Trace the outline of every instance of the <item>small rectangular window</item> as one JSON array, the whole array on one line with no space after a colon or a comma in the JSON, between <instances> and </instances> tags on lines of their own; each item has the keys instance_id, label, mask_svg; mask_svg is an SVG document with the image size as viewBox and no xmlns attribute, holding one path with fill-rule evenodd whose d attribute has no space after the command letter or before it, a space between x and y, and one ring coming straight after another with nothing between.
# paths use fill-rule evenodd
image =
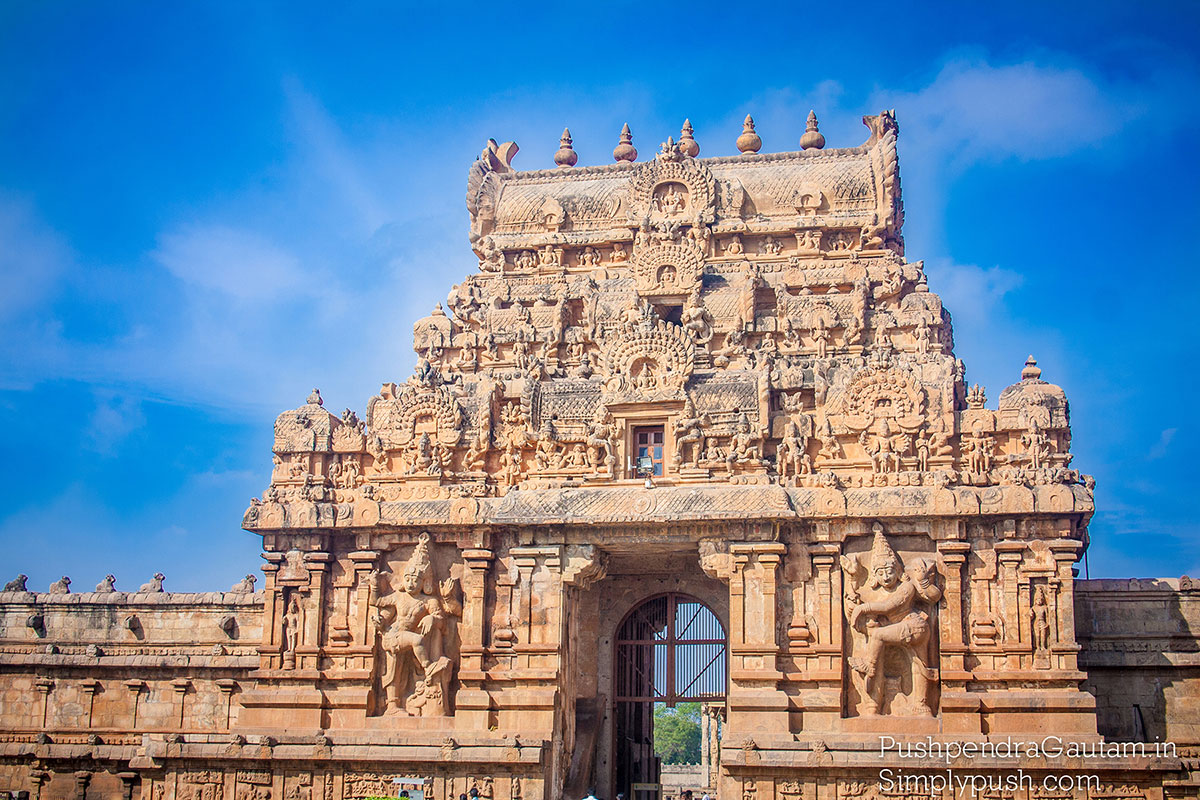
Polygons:
<instances>
[{"instance_id":1,"label":"small rectangular window","mask_svg":"<svg viewBox=\"0 0 1200 800\"><path fill-rule=\"evenodd\" d=\"M632 477L637 477L637 464L644 458L648 458L652 466L652 475L658 477L663 476L664 458L664 426L658 425L656 426L641 426L633 429L634 445L634 470L636 474Z\"/></svg>"}]
</instances>

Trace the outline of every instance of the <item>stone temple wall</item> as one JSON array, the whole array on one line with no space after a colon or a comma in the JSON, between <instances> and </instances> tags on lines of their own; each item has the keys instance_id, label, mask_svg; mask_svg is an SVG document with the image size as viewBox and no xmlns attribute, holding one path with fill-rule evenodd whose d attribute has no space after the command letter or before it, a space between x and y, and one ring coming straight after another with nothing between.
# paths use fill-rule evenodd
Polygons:
<instances>
[{"instance_id":1,"label":"stone temple wall","mask_svg":"<svg viewBox=\"0 0 1200 800\"><path fill-rule=\"evenodd\" d=\"M36 595L18 577L0 595L0 788L30 792L33 800L364 800L405 790L441 800L473 792L484 800L576 800L592 789L605 798L661 778L638 717L665 679L656 639L672 627L652 603L679 594L708 609L721 626L720 685L702 697L722 721L715 782L721 800L912 800L929 792L885 788L880 769L933 770L946 766L879 752L881 740L949 746L1057 737L1080 744L1171 739L1170 753L1104 752L1095 757L984 758L954 767L995 779L1021 767L1036 776L1096 777L1094 786L980 793L991 800L1156 800L1195 797L1200 786L1195 588L1192 581L1076 581L1076 565L1088 546L1094 481L1072 463L1069 402L1031 356L992 402L953 353L952 317L904 249L895 114L864 117L870 136L861 146L827 149L811 114L798 151L766 154L748 117L734 157L702 158L691 125L642 162L625 130L610 165L579 167L566 131L552 170L515 170L516 144L490 141L468 171L469 242L480 263L413 331L416 367L407 381L386 381L361 411L330 412L319 391L275 419L270 478L241 521L262 543L262 574L218 595L164 593L160 574L135 593L118 593L111 575L91 593L72 593L67 579ZM629 618L643 635L618 640Z\"/></svg>"},{"instance_id":2,"label":"stone temple wall","mask_svg":"<svg viewBox=\"0 0 1200 800\"><path fill-rule=\"evenodd\" d=\"M1081 667L1089 673L1085 686L1097 699L1097 720L1100 734L1117 741L1171 741L1193 745L1200 744L1200 581L1185 579L1134 579L1077 581L1076 599Z\"/></svg>"}]
</instances>

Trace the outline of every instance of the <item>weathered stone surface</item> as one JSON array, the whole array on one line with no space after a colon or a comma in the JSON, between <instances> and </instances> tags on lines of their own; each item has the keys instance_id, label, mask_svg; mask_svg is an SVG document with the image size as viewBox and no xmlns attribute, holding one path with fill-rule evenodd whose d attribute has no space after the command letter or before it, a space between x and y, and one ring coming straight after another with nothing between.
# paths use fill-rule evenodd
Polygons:
<instances>
[{"instance_id":1,"label":"weathered stone surface","mask_svg":"<svg viewBox=\"0 0 1200 800\"><path fill-rule=\"evenodd\" d=\"M171 594L160 572L133 594L111 575L92 593L72 593L66 576L44 594L29 592L21 575L0 593L0 789L29 790L36 798L139 797L149 800L356 800L418 787L442 799L474 791L487 800L574 800L592 787L605 798L655 777L630 757L631 664L658 651L624 627L641 619L654 637L681 635L655 608L708 609L720 687L704 698L710 748L703 770L723 799L764 800L907 797L878 787L880 768L914 766L879 750L880 736L944 743L1056 736L1073 741L1172 739L1174 756L1107 755L1093 765L1063 759L977 760L974 772L1101 773L1104 787L1032 798L1195 797L1200 746L1200 592L1192 581L1076 581L1071 571L1086 546L1094 482L1071 467L1069 405L1031 357L993 410L953 354L950 316L926 284L922 263L905 261L894 115L868 116L869 139L860 147L827 148L811 114L798 152L767 154L748 116L734 157L701 159L692 126L641 163L626 125L610 166L582 167L564 130L553 170L515 171L516 145L490 142L468 173L470 240L481 267L413 328L417 370L404 383L386 382L361 411L328 412L319 391L275 421L271 482L245 512L244 527L263 538L262 587L250 575L226 593Z\"/></svg>"}]
</instances>

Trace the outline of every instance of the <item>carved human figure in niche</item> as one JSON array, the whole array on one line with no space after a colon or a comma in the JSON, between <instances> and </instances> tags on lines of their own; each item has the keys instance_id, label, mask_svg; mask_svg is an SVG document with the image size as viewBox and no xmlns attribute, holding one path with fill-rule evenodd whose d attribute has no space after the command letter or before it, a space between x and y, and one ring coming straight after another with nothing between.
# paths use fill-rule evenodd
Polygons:
<instances>
[{"instance_id":1,"label":"carved human figure in niche","mask_svg":"<svg viewBox=\"0 0 1200 800\"><path fill-rule=\"evenodd\" d=\"M599 473L603 470L608 472L611 477L616 478L616 445L617 431L615 422L604 406L600 406L597 411L589 427L587 443L590 464L593 471Z\"/></svg>"},{"instance_id":2,"label":"carved human figure in niche","mask_svg":"<svg viewBox=\"0 0 1200 800\"><path fill-rule=\"evenodd\" d=\"M751 433L751 427L747 415L743 413L739 419L735 433L731 436L730 449L726 459L727 468L731 473L735 466L755 463L760 461L760 439Z\"/></svg>"},{"instance_id":3,"label":"carved human figure in niche","mask_svg":"<svg viewBox=\"0 0 1200 800\"><path fill-rule=\"evenodd\" d=\"M788 419L784 434L777 449L777 467L780 477L785 479L790 475L795 476L812 473L812 461L807 452L807 447L811 422L807 415L801 415L800 423L795 419Z\"/></svg>"},{"instance_id":4,"label":"carved human figure in niche","mask_svg":"<svg viewBox=\"0 0 1200 800\"><path fill-rule=\"evenodd\" d=\"M479 435L471 438L464 459L464 468L469 471L480 471L485 469L487 454L490 448L488 443L486 431L481 430Z\"/></svg>"},{"instance_id":5,"label":"carved human figure in niche","mask_svg":"<svg viewBox=\"0 0 1200 800\"><path fill-rule=\"evenodd\" d=\"M920 716L932 716L929 698L930 686L938 677L931 645L931 611L943 594L935 582L936 568L932 559L917 559L906 569L888 542L881 525L876 524L870 559L864 571L861 554L842 556L841 563L847 574L845 604L851 636L852 653L846 660L859 695L857 710L863 717L885 713L885 694L891 677L899 678L897 694L907 701L898 710L893 698L892 711Z\"/></svg>"},{"instance_id":6,"label":"carved human figure in niche","mask_svg":"<svg viewBox=\"0 0 1200 800\"><path fill-rule=\"evenodd\" d=\"M764 238L761 247L761 254L766 255L777 255L781 253L783 249L782 244L776 240L773 236L769 235Z\"/></svg>"},{"instance_id":7,"label":"carved human figure in niche","mask_svg":"<svg viewBox=\"0 0 1200 800\"><path fill-rule=\"evenodd\" d=\"M893 435L886 419L881 419L873 435L865 431L860 432L859 442L871 460L873 473L898 472L902 467L901 457L910 448L911 438L905 434Z\"/></svg>"},{"instance_id":8,"label":"carved human figure in niche","mask_svg":"<svg viewBox=\"0 0 1200 800\"><path fill-rule=\"evenodd\" d=\"M682 314L682 322L684 329L695 344L702 345L712 340L714 333L712 316L705 307L700 291L697 289L691 293L688 303Z\"/></svg>"},{"instance_id":9,"label":"carved human figure in niche","mask_svg":"<svg viewBox=\"0 0 1200 800\"><path fill-rule=\"evenodd\" d=\"M703 453L705 429L708 425L708 419L706 415L698 416L691 398L687 397L685 401L681 417L676 422L674 427L676 448L674 463L677 469L681 466L696 468Z\"/></svg>"},{"instance_id":10,"label":"carved human figure in niche","mask_svg":"<svg viewBox=\"0 0 1200 800\"><path fill-rule=\"evenodd\" d=\"M599 252L593 246L586 246L579 255L579 262L581 266L593 267L599 264L601 259Z\"/></svg>"},{"instance_id":11,"label":"carved human figure in niche","mask_svg":"<svg viewBox=\"0 0 1200 800\"><path fill-rule=\"evenodd\" d=\"M811 334L816 350L817 358L823 358L827 357L828 344L830 337L830 333L823 317L818 316L815 321Z\"/></svg>"},{"instance_id":12,"label":"carved human figure in niche","mask_svg":"<svg viewBox=\"0 0 1200 800\"><path fill-rule=\"evenodd\" d=\"M1021 436L1021 442L1025 449L1032 469L1040 469L1046 466L1051 450L1049 439L1042 431L1036 419L1030 418L1028 431Z\"/></svg>"},{"instance_id":13,"label":"carved human figure in niche","mask_svg":"<svg viewBox=\"0 0 1200 800\"><path fill-rule=\"evenodd\" d=\"M991 468L995 444L994 440L984 432L982 421L976 420L972 427L971 434L963 439L963 448L968 471L974 474L983 474L988 472Z\"/></svg>"},{"instance_id":14,"label":"carved human figure in niche","mask_svg":"<svg viewBox=\"0 0 1200 800\"><path fill-rule=\"evenodd\" d=\"M804 252L817 253L820 249L821 237L822 233L820 229L816 228L802 229L796 233L798 248Z\"/></svg>"},{"instance_id":15,"label":"carved human figure in niche","mask_svg":"<svg viewBox=\"0 0 1200 800\"><path fill-rule=\"evenodd\" d=\"M724 245L724 253L728 256L732 256L741 255L744 251L741 236L735 235L727 240Z\"/></svg>"},{"instance_id":16,"label":"carved human figure in niche","mask_svg":"<svg viewBox=\"0 0 1200 800\"><path fill-rule=\"evenodd\" d=\"M615 263L625 262L628 258L628 253L622 242L616 242L613 246L613 251L610 260Z\"/></svg>"},{"instance_id":17,"label":"carved human figure in niche","mask_svg":"<svg viewBox=\"0 0 1200 800\"><path fill-rule=\"evenodd\" d=\"M931 329L927 320L922 316L918 321L914 333L916 345L916 352L920 354L926 354L930 351L930 347L932 339Z\"/></svg>"},{"instance_id":18,"label":"carved human figure in niche","mask_svg":"<svg viewBox=\"0 0 1200 800\"><path fill-rule=\"evenodd\" d=\"M670 183L658 189L652 200L652 209L668 216L672 216L682 213L686 205L686 190L681 191L677 184Z\"/></svg>"},{"instance_id":19,"label":"carved human figure in niche","mask_svg":"<svg viewBox=\"0 0 1200 800\"><path fill-rule=\"evenodd\" d=\"M738 310L741 326L744 331L754 330L755 326L757 305L756 300L757 290L765 285L757 266L751 265L745 274L738 302Z\"/></svg>"},{"instance_id":20,"label":"carved human figure in niche","mask_svg":"<svg viewBox=\"0 0 1200 800\"><path fill-rule=\"evenodd\" d=\"M1035 593L1034 602L1030 614L1032 624L1034 643L1035 653L1047 653L1050 645L1050 611L1046 586L1038 586Z\"/></svg>"},{"instance_id":21,"label":"carved human figure in niche","mask_svg":"<svg viewBox=\"0 0 1200 800\"><path fill-rule=\"evenodd\" d=\"M386 713L425 716L444 716L449 714L449 684L453 666L446 647L455 618L462 615L461 601L457 598L457 581L452 577L436 584L428 533L421 533L416 547L401 576L399 588L376 600L376 621L381 631L381 643L385 665L382 682L385 698Z\"/></svg>"},{"instance_id":22,"label":"carved human figure in niche","mask_svg":"<svg viewBox=\"0 0 1200 800\"><path fill-rule=\"evenodd\" d=\"M283 621L283 639L284 643L283 662L283 669L294 669L296 661L296 650L299 644L301 625L301 611L296 593L292 592L288 600Z\"/></svg>"}]
</instances>

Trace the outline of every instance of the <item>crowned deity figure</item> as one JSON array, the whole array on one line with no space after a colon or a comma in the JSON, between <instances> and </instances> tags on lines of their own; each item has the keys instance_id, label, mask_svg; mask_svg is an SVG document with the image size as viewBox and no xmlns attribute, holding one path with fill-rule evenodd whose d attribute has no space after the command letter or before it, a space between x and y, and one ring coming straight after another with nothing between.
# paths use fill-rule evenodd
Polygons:
<instances>
[{"instance_id":1,"label":"crowned deity figure","mask_svg":"<svg viewBox=\"0 0 1200 800\"><path fill-rule=\"evenodd\" d=\"M402 572L400 587L376 600L376 622L380 630L384 662L383 683L386 713L417 716L444 716L449 714L449 687L453 665L448 648L456 631L454 619L462 614L461 602L457 597L457 581L452 577L435 584L429 533L421 533L415 550Z\"/></svg>"},{"instance_id":2,"label":"crowned deity figure","mask_svg":"<svg viewBox=\"0 0 1200 800\"><path fill-rule=\"evenodd\" d=\"M930 682L936 682L938 674L931 641L931 612L943 593L935 582L936 569L932 559L916 559L906 570L877 523L868 565L863 569L861 555L842 556L842 565L847 574L846 607L851 635L852 653L847 659L852 680L859 696L857 711L864 716L876 716L889 704L895 713L923 716L932 716L929 696ZM897 694L905 697L907 704L897 704L894 698L884 697L890 678L899 678Z\"/></svg>"}]
</instances>

